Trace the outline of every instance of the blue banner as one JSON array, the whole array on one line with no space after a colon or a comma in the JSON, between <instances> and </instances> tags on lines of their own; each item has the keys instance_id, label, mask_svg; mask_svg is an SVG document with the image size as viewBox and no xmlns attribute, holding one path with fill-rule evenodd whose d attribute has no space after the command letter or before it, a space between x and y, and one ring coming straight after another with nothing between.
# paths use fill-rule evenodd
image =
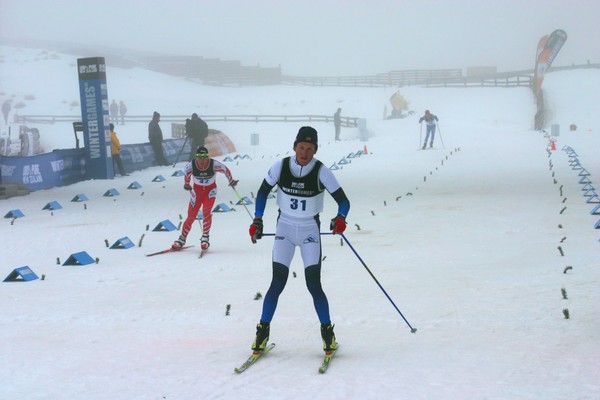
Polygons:
<instances>
[{"instance_id":1,"label":"blue banner","mask_svg":"<svg viewBox=\"0 0 600 400\"><path fill-rule=\"evenodd\" d=\"M38 155L26 157L0 156L0 183L15 183L23 185L32 191L41 190L75 183L88 179L87 168L87 159L85 149L66 149ZM120 152L124 167L127 172L142 170L156 165L156 160L151 145L147 143L123 145ZM190 151L189 140L183 150L184 139L168 139L163 141L163 146L165 157L170 163L174 163L181 151L179 162L186 162Z\"/></svg>"},{"instance_id":2,"label":"blue banner","mask_svg":"<svg viewBox=\"0 0 600 400\"><path fill-rule=\"evenodd\" d=\"M87 177L91 179L112 179L114 175L110 146L109 113L105 62L103 57L77 59L80 90L80 96L87 170Z\"/></svg>"}]
</instances>

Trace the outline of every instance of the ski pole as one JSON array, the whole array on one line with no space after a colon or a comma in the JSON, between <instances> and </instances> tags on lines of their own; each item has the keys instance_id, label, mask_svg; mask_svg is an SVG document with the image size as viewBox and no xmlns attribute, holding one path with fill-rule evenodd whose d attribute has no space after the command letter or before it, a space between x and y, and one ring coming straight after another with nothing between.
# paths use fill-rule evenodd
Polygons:
<instances>
[{"instance_id":1,"label":"ski pole","mask_svg":"<svg viewBox=\"0 0 600 400\"><path fill-rule=\"evenodd\" d=\"M443 148L445 148L442 135L441 130L438 123L436 121L436 125L438 129L438 131L440 138Z\"/></svg>"},{"instance_id":2,"label":"ski pole","mask_svg":"<svg viewBox=\"0 0 600 400\"><path fill-rule=\"evenodd\" d=\"M189 137L187 135L184 142L184 143L173 165L173 167L175 167L187 143Z\"/></svg>"},{"instance_id":3,"label":"ski pole","mask_svg":"<svg viewBox=\"0 0 600 400\"><path fill-rule=\"evenodd\" d=\"M236 194L239 200L240 200L240 204L242 204L246 210L251 219L253 219L253 217L240 195L234 186L230 186Z\"/></svg>"},{"instance_id":4,"label":"ski pole","mask_svg":"<svg viewBox=\"0 0 600 400\"><path fill-rule=\"evenodd\" d=\"M422 133L422 123L420 123L419 141L419 145L418 149L421 149Z\"/></svg>"},{"instance_id":5,"label":"ski pole","mask_svg":"<svg viewBox=\"0 0 600 400\"><path fill-rule=\"evenodd\" d=\"M417 329L412 327L385 290L365 263L358 254L354 247L350 243L343 233L341 235L344 240L348 245L368 272L379 287L383 292L387 298L406 323L411 330L411 333L416 333Z\"/></svg>"}]
</instances>

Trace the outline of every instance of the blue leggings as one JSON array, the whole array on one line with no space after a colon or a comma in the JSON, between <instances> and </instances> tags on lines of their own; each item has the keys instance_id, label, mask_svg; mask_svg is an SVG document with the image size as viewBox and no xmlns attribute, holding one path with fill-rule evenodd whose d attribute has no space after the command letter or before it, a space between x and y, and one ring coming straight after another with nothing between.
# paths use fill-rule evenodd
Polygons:
<instances>
[{"instance_id":1,"label":"blue leggings","mask_svg":"<svg viewBox=\"0 0 600 400\"><path fill-rule=\"evenodd\" d=\"M431 142L429 143L433 143L435 135L436 125L427 125L426 135L425 139L424 144L426 144L431 133Z\"/></svg>"},{"instance_id":2,"label":"blue leggings","mask_svg":"<svg viewBox=\"0 0 600 400\"><path fill-rule=\"evenodd\" d=\"M289 268L282 264L275 262L273 264L273 275L271 284L265 296L261 318L261 322L270 323L272 319L276 309L279 297L285 287L289 273ZM313 298L313 303L321 324L326 324L331 322L330 317L328 300L322 288L320 280L320 273L321 269L320 265L311 265L305 269L305 278L307 287Z\"/></svg>"}]
</instances>

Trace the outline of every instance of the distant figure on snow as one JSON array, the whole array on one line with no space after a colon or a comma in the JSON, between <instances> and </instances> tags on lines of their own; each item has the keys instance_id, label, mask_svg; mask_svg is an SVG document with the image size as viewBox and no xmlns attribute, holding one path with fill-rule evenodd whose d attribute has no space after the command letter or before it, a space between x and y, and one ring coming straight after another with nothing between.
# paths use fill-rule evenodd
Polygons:
<instances>
[{"instance_id":1,"label":"distant figure on snow","mask_svg":"<svg viewBox=\"0 0 600 400\"><path fill-rule=\"evenodd\" d=\"M167 161L164 156L162 145L163 140L163 136L162 131L159 125L160 119L160 114L155 111L151 120L148 126L149 141L153 149L155 156L157 165L162 166L166 166L170 164Z\"/></svg>"},{"instance_id":2,"label":"distant figure on snow","mask_svg":"<svg viewBox=\"0 0 600 400\"><path fill-rule=\"evenodd\" d=\"M120 142L114 130L114 124L110 123L109 127L110 129L111 149L111 153L113 160L113 169L114 167L115 163L117 167L121 176L129 176L125 173L121 157L120 156L120 146L121 148Z\"/></svg>"},{"instance_id":3,"label":"distant figure on snow","mask_svg":"<svg viewBox=\"0 0 600 400\"><path fill-rule=\"evenodd\" d=\"M8 117L12 107L11 106L11 99L7 99L3 102L2 106L2 110L5 122L6 123L8 123Z\"/></svg>"},{"instance_id":4,"label":"distant figure on snow","mask_svg":"<svg viewBox=\"0 0 600 400\"><path fill-rule=\"evenodd\" d=\"M117 122L118 114L118 105L114 99L113 99L111 103L109 108L110 122L114 124L118 123Z\"/></svg>"},{"instance_id":5,"label":"distant figure on snow","mask_svg":"<svg viewBox=\"0 0 600 400\"><path fill-rule=\"evenodd\" d=\"M124 118L127 112L127 108L124 102L120 100L119 105L119 113L121 121L121 124L125 125Z\"/></svg>"},{"instance_id":6,"label":"distant figure on snow","mask_svg":"<svg viewBox=\"0 0 600 400\"><path fill-rule=\"evenodd\" d=\"M424 143L421 149L426 149L427 142L431 134L430 146L428 147L432 148L435 134L436 127L436 123L438 120L438 116L431 114L429 110L425 110L425 114L419 119L419 123L426 122L426 135Z\"/></svg>"},{"instance_id":7,"label":"distant figure on snow","mask_svg":"<svg viewBox=\"0 0 600 400\"><path fill-rule=\"evenodd\" d=\"M341 121L341 108L338 108L336 112L333 117L334 118L335 134L335 142L340 141Z\"/></svg>"},{"instance_id":8,"label":"distant figure on snow","mask_svg":"<svg viewBox=\"0 0 600 400\"><path fill-rule=\"evenodd\" d=\"M205 141L208 135L208 127L205 121L200 118L196 113L192 113L191 119L187 119L185 126L186 131L186 135L191 142L191 147L189 159L191 160L195 159L196 149L205 145Z\"/></svg>"}]
</instances>

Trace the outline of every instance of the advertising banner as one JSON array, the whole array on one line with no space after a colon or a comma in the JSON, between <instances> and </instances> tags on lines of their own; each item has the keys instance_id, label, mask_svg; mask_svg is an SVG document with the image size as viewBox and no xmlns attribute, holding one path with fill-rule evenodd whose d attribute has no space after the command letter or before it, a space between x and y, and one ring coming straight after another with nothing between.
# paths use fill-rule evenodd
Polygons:
<instances>
[{"instance_id":1,"label":"advertising banner","mask_svg":"<svg viewBox=\"0 0 600 400\"><path fill-rule=\"evenodd\" d=\"M105 61L103 57L78 58L78 71L80 91L81 112L82 116L87 173L87 179L112 179L114 176L110 145L109 114Z\"/></svg>"},{"instance_id":2,"label":"advertising banner","mask_svg":"<svg viewBox=\"0 0 600 400\"><path fill-rule=\"evenodd\" d=\"M550 67L567 38L566 32L562 30L556 30L549 35L546 35L540 39L536 53L536 61L534 71L534 91L537 99L539 97L543 80L546 72Z\"/></svg>"}]
</instances>

